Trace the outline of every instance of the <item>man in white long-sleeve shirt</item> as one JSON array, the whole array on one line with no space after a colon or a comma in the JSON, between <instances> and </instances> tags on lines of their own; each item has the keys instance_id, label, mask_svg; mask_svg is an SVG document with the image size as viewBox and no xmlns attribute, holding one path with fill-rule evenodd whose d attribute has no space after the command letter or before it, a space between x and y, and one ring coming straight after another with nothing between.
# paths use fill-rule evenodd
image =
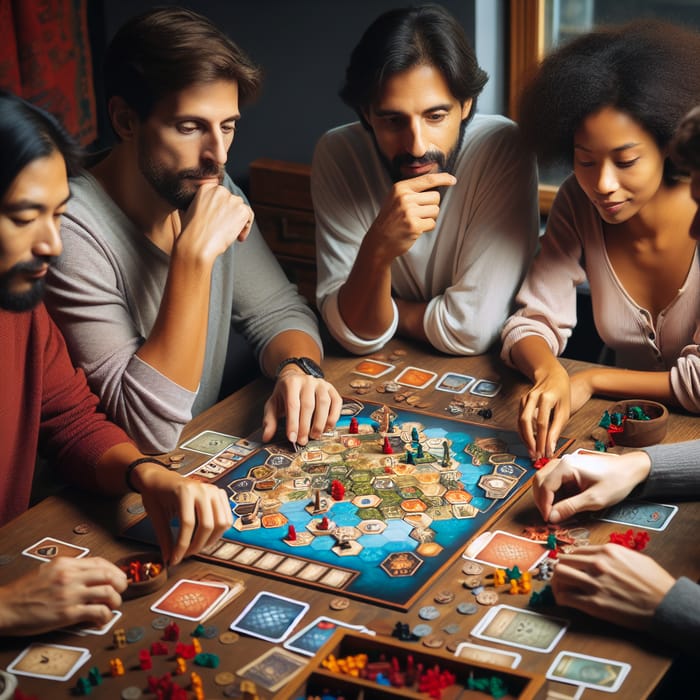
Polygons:
<instances>
[{"instance_id":1,"label":"man in white long-sleeve shirt","mask_svg":"<svg viewBox=\"0 0 700 700\"><path fill-rule=\"evenodd\" d=\"M441 352L458 355L483 354L497 338L534 252L538 233L537 178L534 157L521 149L516 125L504 117L475 115L477 97L487 80L458 22L441 7L434 5L388 11L372 23L352 53L341 98L357 112L361 122L335 128L321 137L314 154L311 182L317 226L316 237L318 274L317 303L330 332L347 350L359 354L375 352L396 334L425 341Z\"/></svg>"}]
</instances>

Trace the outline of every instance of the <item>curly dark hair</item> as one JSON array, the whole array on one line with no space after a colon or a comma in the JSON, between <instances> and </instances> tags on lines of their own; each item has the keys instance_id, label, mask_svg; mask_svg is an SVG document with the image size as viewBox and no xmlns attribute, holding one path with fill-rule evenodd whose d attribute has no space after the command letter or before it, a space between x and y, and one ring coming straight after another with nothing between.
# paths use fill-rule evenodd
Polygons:
<instances>
[{"instance_id":1,"label":"curly dark hair","mask_svg":"<svg viewBox=\"0 0 700 700\"><path fill-rule=\"evenodd\" d=\"M677 167L683 171L700 170L700 105L694 108L684 117L673 138L670 145L670 155Z\"/></svg>"},{"instance_id":2,"label":"curly dark hair","mask_svg":"<svg viewBox=\"0 0 700 700\"><path fill-rule=\"evenodd\" d=\"M390 77L421 64L432 65L442 73L453 96L461 103L474 99L468 119L475 113L477 99L488 79L487 73L479 67L474 50L470 45L461 24L441 5L428 4L423 6L393 9L382 14L369 26L352 52L340 96L346 104L355 110L365 127L369 128L363 115L379 94L385 81Z\"/></svg>"},{"instance_id":3,"label":"curly dark hair","mask_svg":"<svg viewBox=\"0 0 700 700\"><path fill-rule=\"evenodd\" d=\"M572 166L574 134L586 117L605 107L611 107L629 115L651 135L661 150L667 147L683 117L690 108L700 103L700 71L697 66L700 53L700 33L662 20L640 20L619 26L602 28L583 35L553 51L543 61L521 94L519 106L519 121L525 142L536 152L541 164L564 163ZM673 180L678 171L667 157L664 176L667 181Z\"/></svg>"}]
</instances>

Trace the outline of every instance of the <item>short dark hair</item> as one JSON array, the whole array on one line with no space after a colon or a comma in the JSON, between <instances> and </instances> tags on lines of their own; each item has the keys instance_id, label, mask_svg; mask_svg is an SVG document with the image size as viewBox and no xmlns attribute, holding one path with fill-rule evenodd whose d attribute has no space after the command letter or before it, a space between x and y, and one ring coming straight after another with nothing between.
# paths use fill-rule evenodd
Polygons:
<instances>
[{"instance_id":1,"label":"short dark hair","mask_svg":"<svg viewBox=\"0 0 700 700\"><path fill-rule=\"evenodd\" d=\"M176 7L160 7L142 13L127 21L117 32L107 47L104 63L104 78L106 99L116 96L121 96L143 121L148 118L156 104L166 96L180 91L192 85L222 80L235 81L238 86L239 101L242 105L254 98L259 89L262 77L261 71L244 52L207 18L186 8Z\"/></svg>"},{"instance_id":2,"label":"short dark hair","mask_svg":"<svg viewBox=\"0 0 700 700\"><path fill-rule=\"evenodd\" d=\"M690 112L686 114L676 132L670 146L670 154L672 159L679 169L685 171L700 170L700 105L693 108Z\"/></svg>"},{"instance_id":3,"label":"short dark hair","mask_svg":"<svg viewBox=\"0 0 700 700\"><path fill-rule=\"evenodd\" d=\"M3 145L0 161L0 197L4 196L6 192L19 173L32 162L58 152L63 156L69 177L77 173L81 162L81 149L55 117L36 106L6 91L0 90L0 141Z\"/></svg>"},{"instance_id":4,"label":"short dark hair","mask_svg":"<svg viewBox=\"0 0 700 700\"><path fill-rule=\"evenodd\" d=\"M697 66L700 49L700 33L660 20L640 20L619 26L602 28L583 35L556 49L545 58L521 95L519 105L519 121L524 140L544 164L561 162L572 165L574 134L587 117L605 107L611 107L629 115L651 135L661 150L666 148L683 116L690 108L700 102L700 71ZM678 172L668 158L665 165L665 177L668 182Z\"/></svg>"},{"instance_id":5,"label":"short dark hair","mask_svg":"<svg viewBox=\"0 0 700 700\"><path fill-rule=\"evenodd\" d=\"M429 4L418 7L400 8L383 13L369 26L352 52L345 76L345 83L339 94L345 103L356 111L363 124L368 128L363 114L378 97L387 78L419 65L431 65L442 73L453 96L461 103L474 99L470 115L475 112L477 98L489 78L487 73L479 67L475 53L468 41L461 25L446 9L438 5Z\"/></svg>"}]
</instances>

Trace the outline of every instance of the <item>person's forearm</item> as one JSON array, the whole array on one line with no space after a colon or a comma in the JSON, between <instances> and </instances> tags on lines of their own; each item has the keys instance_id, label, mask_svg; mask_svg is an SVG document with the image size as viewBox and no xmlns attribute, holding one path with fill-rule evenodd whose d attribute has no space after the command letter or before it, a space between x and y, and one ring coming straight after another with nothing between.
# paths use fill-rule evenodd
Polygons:
<instances>
[{"instance_id":1,"label":"person's forearm","mask_svg":"<svg viewBox=\"0 0 700 700\"><path fill-rule=\"evenodd\" d=\"M305 332L296 330L287 330L278 334L267 344L261 358L261 368L268 377L274 378L277 368L282 361L291 357L307 357L319 363L321 359L321 349L313 338Z\"/></svg>"},{"instance_id":2,"label":"person's forearm","mask_svg":"<svg viewBox=\"0 0 700 700\"><path fill-rule=\"evenodd\" d=\"M554 372L565 371L543 338L534 335L524 337L511 348L511 358L516 367L532 381L536 381L543 376Z\"/></svg>"},{"instance_id":3,"label":"person's forearm","mask_svg":"<svg viewBox=\"0 0 700 700\"><path fill-rule=\"evenodd\" d=\"M212 264L191 259L174 251L165 288L156 320L150 334L136 354L145 362L175 383L191 391L195 391L201 381L206 345Z\"/></svg>"},{"instance_id":4,"label":"person's forearm","mask_svg":"<svg viewBox=\"0 0 700 700\"><path fill-rule=\"evenodd\" d=\"M141 459L151 459L146 457L131 443L126 442L113 446L104 453L95 466L97 488L103 493L109 495L121 495L129 491L126 478L127 467L135 461ZM141 491L140 485L143 474L150 469L163 469L163 467L155 462L146 461L134 468L130 476L130 482L136 490Z\"/></svg>"},{"instance_id":5,"label":"person's forearm","mask_svg":"<svg viewBox=\"0 0 700 700\"><path fill-rule=\"evenodd\" d=\"M339 291L338 300L338 308L344 322L353 333L362 339L372 339L382 335L389 327L393 320L393 308L391 296L391 261L377 255L372 249L368 234L361 246L354 264L346 281Z\"/></svg>"},{"instance_id":6,"label":"person's forearm","mask_svg":"<svg viewBox=\"0 0 700 700\"><path fill-rule=\"evenodd\" d=\"M424 329L424 317L428 304L425 302L412 302L398 298L393 299L397 306L399 317L397 331L401 336L413 338L427 343L428 339Z\"/></svg>"},{"instance_id":7,"label":"person's forearm","mask_svg":"<svg viewBox=\"0 0 700 700\"><path fill-rule=\"evenodd\" d=\"M669 372L636 371L613 368L597 367L586 371L594 394L610 396L614 398L633 397L650 399L673 405L677 405L671 386Z\"/></svg>"}]
</instances>

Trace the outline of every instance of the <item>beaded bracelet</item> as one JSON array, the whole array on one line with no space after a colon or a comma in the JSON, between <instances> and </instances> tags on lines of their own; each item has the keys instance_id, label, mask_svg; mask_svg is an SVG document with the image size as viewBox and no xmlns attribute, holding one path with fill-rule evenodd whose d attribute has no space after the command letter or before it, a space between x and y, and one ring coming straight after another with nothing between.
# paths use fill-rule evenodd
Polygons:
<instances>
[{"instance_id":1,"label":"beaded bracelet","mask_svg":"<svg viewBox=\"0 0 700 700\"><path fill-rule=\"evenodd\" d=\"M133 470L142 463L151 463L156 464L167 469L167 465L163 462L153 457L142 457L131 462L127 467L125 473L125 479L127 487L133 492L140 493L134 486L131 480Z\"/></svg>"}]
</instances>

